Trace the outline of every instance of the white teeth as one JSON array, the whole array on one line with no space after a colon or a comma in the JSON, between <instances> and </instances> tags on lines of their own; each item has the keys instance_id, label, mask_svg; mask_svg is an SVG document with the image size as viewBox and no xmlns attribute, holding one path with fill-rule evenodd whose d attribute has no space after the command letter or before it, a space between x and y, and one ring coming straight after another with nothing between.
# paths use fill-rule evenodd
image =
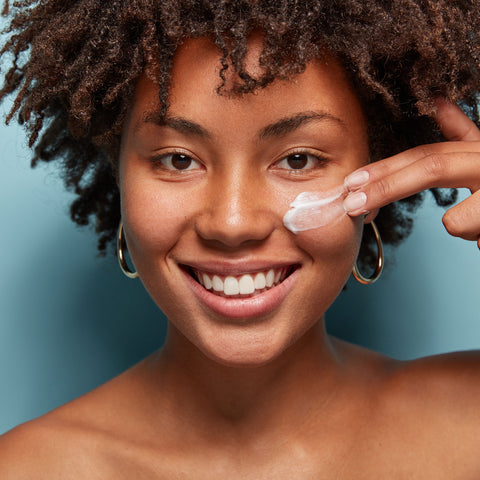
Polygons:
<instances>
[{"instance_id":1,"label":"white teeth","mask_svg":"<svg viewBox=\"0 0 480 480\"><path fill-rule=\"evenodd\" d=\"M239 283L239 288L240 294L250 294L254 293L255 289L255 287L254 282L251 275L247 274L244 274L240 279L238 283Z\"/></svg>"},{"instance_id":2,"label":"white teeth","mask_svg":"<svg viewBox=\"0 0 480 480\"><path fill-rule=\"evenodd\" d=\"M213 275L196 271L196 276L199 282L208 290L212 290L219 293L222 293L227 296L250 295L264 290L280 283L284 280L286 272L285 268L271 269L265 272L260 272L253 274L245 274L237 276L230 275L225 277L217 275Z\"/></svg>"},{"instance_id":3,"label":"white teeth","mask_svg":"<svg viewBox=\"0 0 480 480\"><path fill-rule=\"evenodd\" d=\"M223 282L218 276L214 275L212 279L212 284L213 290L218 291L220 291L219 292L224 290L224 287Z\"/></svg>"},{"instance_id":4,"label":"white teeth","mask_svg":"<svg viewBox=\"0 0 480 480\"><path fill-rule=\"evenodd\" d=\"M254 285L255 289L264 289L266 286L266 281L265 276L264 274L260 272L261 273L256 274L254 281Z\"/></svg>"},{"instance_id":5,"label":"white teeth","mask_svg":"<svg viewBox=\"0 0 480 480\"><path fill-rule=\"evenodd\" d=\"M271 269L267 272L266 279L266 285L267 287L271 287L273 285L275 278L275 273L273 269Z\"/></svg>"},{"instance_id":6,"label":"white teeth","mask_svg":"<svg viewBox=\"0 0 480 480\"><path fill-rule=\"evenodd\" d=\"M202 274L203 283L204 287L208 290L212 289L213 286L212 281L211 281L209 276L205 274Z\"/></svg>"},{"instance_id":7,"label":"white teeth","mask_svg":"<svg viewBox=\"0 0 480 480\"><path fill-rule=\"evenodd\" d=\"M278 270L276 274L275 273L275 277L274 282L277 283L278 283L282 274L282 270Z\"/></svg>"},{"instance_id":8,"label":"white teeth","mask_svg":"<svg viewBox=\"0 0 480 480\"><path fill-rule=\"evenodd\" d=\"M224 284L224 288L223 290L225 295L238 295L240 292L239 283L236 278L232 277L233 276L229 276L225 278Z\"/></svg>"}]
</instances>

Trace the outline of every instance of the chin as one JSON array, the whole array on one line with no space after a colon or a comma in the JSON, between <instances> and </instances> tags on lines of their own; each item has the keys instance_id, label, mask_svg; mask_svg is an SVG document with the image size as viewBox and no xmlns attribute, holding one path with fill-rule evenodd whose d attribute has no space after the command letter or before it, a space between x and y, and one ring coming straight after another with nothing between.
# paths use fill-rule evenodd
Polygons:
<instances>
[{"instance_id":1,"label":"chin","mask_svg":"<svg viewBox=\"0 0 480 480\"><path fill-rule=\"evenodd\" d=\"M211 360L220 365L231 368L241 368L245 369L252 368L259 368L265 366L274 362L281 354L270 352L262 352L250 351L248 352L242 351L240 352L204 352L209 358Z\"/></svg>"},{"instance_id":2,"label":"chin","mask_svg":"<svg viewBox=\"0 0 480 480\"><path fill-rule=\"evenodd\" d=\"M229 331L223 327L221 331L209 336L197 345L204 355L215 362L228 367L243 368L252 368L264 366L274 362L282 356L285 352L295 341L285 333L282 335L278 327L272 332L270 328L254 329L248 329L240 331Z\"/></svg>"}]
</instances>

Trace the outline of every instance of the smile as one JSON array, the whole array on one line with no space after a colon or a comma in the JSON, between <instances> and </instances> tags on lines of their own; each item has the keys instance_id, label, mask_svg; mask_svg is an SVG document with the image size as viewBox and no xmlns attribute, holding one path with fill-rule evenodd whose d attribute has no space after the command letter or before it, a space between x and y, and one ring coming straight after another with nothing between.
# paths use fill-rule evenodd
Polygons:
<instances>
[{"instance_id":1,"label":"smile","mask_svg":"<svg viewBox=\"0 0 480 480\"><path fill-rule=\"evenodd\" d=\"M227 265L221 265L214 271L197 265L193 266L181 263L181 268L185 275L187 282L198 301L204 307L225 319L238 320L254 319L270 313L279 308L295 284L302 266L298 264L275 266L254 266L250 269L246 265L242 268L234 268Z\"/></svg>"},{"instance_id":2,"label":"smile","mask_svg":"<svg viewBox=\"0 0 480 480\"><path fill-rule=\"evenodd\" d=\"M223 275L200 271L192 268L193 277L206 289L217 295L232 298L239 298L256 295L264 292L282 283L288 275L292 273L294 267L281 267L253 273L244 273L237 275Z\"/></svg>"}]
</instances>

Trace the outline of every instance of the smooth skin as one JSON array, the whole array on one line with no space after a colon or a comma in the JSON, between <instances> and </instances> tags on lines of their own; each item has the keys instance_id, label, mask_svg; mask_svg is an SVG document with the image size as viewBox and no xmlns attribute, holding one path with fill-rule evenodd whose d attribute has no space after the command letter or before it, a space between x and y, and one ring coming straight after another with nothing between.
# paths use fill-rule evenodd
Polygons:
<instances>
[{"instance_id":1,"label":"smooth skin","mask_svg":"<svg viewBox=\"0 0 480 480\"><path fill-rule=\"evenodd\" d=\"M476 192L480 183L480 152L467 118L454 106L439 101L437 119L446 137L457 141L414 149L369 166L365 121L359 102L340 65L332 57L309 64L305 72L286 82L277 82L254 95L235 97L217 95L219 54L207 39L186 41L175 57L169 117L184 120L160 125L155 120L156 88L147 78L141 78L124 131L119 175L125 231L132 259L150 295L166 313L171 323L164 348L108 383L45 416L14 429L0 439L0 479L256 479L476 479L480 477L479 443L480 433L480 356L476 353L456 353L402 363L327 336L324 327L324 313L345 284L357 254L365 210L374 213L381 205L431 186L468 186ZM279 261L297 265L296 272L286 295L256 317L235 318L212 310L196 293L183 265L235 272ZM289 203L300 191L331 188L354 171L369 171L370 182L350 189L365 193L368 203L328 227L295 235L285 229L281 221ZM477 240L479 200L473 194L463 206L450 209L458 225L453 232ZM249 65L253 72L257 68L258 42L251 39ZM301 150L311 156L301 168L287 157ZM179 169L171 156L172 149L191 157ZM299 122L299 111L329 114ZM432 153L454 168L432 168Z\"/></svg>"},{"instance_id":2,"label":"smooth skin","mask_svg":"<svg viewBox=\"0 0 480 480\"><path fill-rule=\"evenodd\" d=\"M189 351L194 346L215 362L236 367L271 363L315 325L341 290L351 272L361 237L362 219L345 217L327 228L294 236L283 226L283 216L292 200L302 191L325 189L341 184L348 173L367 163L368 151L364 117L359 104L348 85L342 70L332 61L329 66L314 65L293 82L278 82L265 91L239 98L218 95L218 51L209 41L203 40L182 46L174 66L171 102L168 125L156 125L155 114L144 114L155 109L157 90L147 79L141 80L125 132L120 161L120 187L122 194L122 216L130 254L145 287L171 322L166 347L171 344ZM185 265L203 271L221 274L238 274L263 270L277 266L298 266L294 284L284 300L273 309L261 309L256 315L240 318L210 308L196 296L183 269ZM188 169L176 170L171 165L172 152L184 153L192 159ZM289 155L303 151L307 163L303 169L293 169L288 162ZM337 83L341 88L330 90Z\"/></svg>"}]
</instances>

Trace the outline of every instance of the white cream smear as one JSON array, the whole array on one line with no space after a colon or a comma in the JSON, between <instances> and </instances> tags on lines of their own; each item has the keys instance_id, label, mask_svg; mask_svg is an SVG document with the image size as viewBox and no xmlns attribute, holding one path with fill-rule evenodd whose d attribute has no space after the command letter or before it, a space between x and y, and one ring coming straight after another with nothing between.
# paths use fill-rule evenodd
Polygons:
<instances>
[{"instance_id":1,"label":"white cream smear","mask_svg":"<svg viewBox=\"0 0 480 480\"><path fill-rule=\"evenodd\" d=\"M284 216L283 221L286 228L295 234L299 232L317 228L329 224L347 214L343 206L343 202L349 192L345 185L341 185L330 190L319 192L301 192L290 205L290 208Z\"/></svg>"}]
</instances>

